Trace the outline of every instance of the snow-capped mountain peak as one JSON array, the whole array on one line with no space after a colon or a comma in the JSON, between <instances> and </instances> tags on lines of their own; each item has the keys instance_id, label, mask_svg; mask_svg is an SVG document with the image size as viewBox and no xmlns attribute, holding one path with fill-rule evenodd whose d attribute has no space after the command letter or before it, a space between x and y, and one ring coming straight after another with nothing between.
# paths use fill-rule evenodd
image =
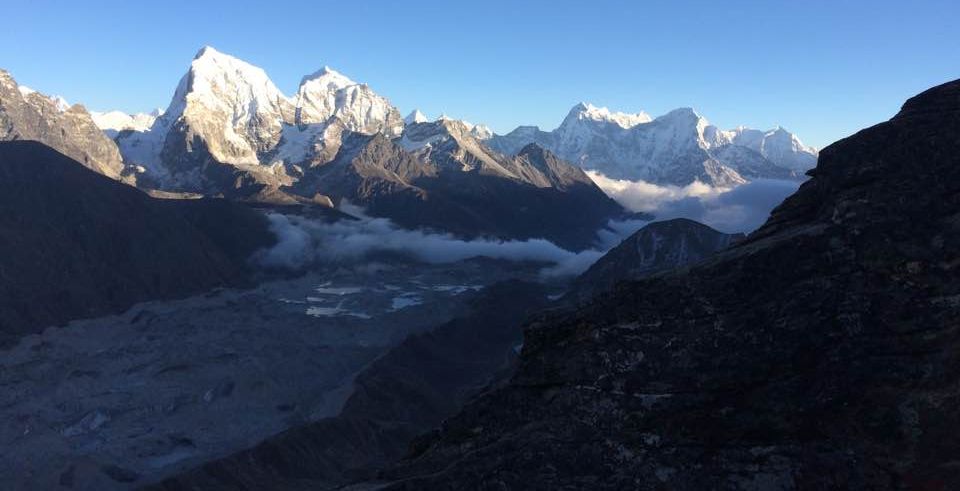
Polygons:
<instances>
[{"instance_id":1,"label":"snow-capped mountain peak","mask_svg":"<svg viewBox=\"0 0 960 491\"><path fill-rule=\"evenodd\" d=\"M320 70L303 78L295 98L296 110L296 124L301 125L327 122L331 117L338 117L348 130L369 134L382 132L390 136L397 136L402 131L403 121L398 110L389 101L372 90L367 84L357 83L329 67L325 67Z\"/></svg>"},{"instance_id":2,"label":"snow-capped mountain peak","mask_svg":"<svg viewBox=\"0 0 960 491\"><path fill-rule=\"evenodd\" d=\"M358 84L341 73L327 66L325 66L319 70L302 78L300 85L302 90L304 86L308 86L307 90L312 91L335 91L353 85Z\"/></svg>"},{"instance_id":3,"label":"snow-capped mountain peak","mask_svg":"<svg viewBox=\"0 0 960 491\"><path fill-rule=\"evenodd\" d=\"M421 123L429 121L429 118L423 113L419 109L415 109L408 114L404 119L405 124Z\"/></svg>"},{"instance_id":4,"label":"snow-capped mountain peak","mask_svg":"<svg viewBox=\"0 0 960 491\"><path fill-rule=\"evenodd\" d=\"M646 113L642 111L634 114L612 111L605 107L598 107L589 103L581 102L572 108L563 123L584 120L613 123L625 129L632 127L638 124L649 122L653 119Z\"/></svg>"},{"instance_id":5,"label":"snow-capped mountain peak","mask_svg":"<svg viewBox=\"0 0 960 491\"><path fill-rule=\"evenodd\" d=\"M95 124L109 136L113 137L122 130L131 130L141 132L149 130L158 116L163 112L157 109L148 113L144 113L128 114L121 111L115 111L101 112L91 111L90 114Z\"/></svg>"},{"instance_id":6,"label":"snow-capped mountain peak","mask_svg":"<svg viewBox=\"0 0 960 491\"><path fill-rule=\"evenodd\" d=\"M674 121L678 122L695 121L699 121L702 117L691 107L682 107L673 110L655 119L659 121Z\"/></svg>"}]
</instances>

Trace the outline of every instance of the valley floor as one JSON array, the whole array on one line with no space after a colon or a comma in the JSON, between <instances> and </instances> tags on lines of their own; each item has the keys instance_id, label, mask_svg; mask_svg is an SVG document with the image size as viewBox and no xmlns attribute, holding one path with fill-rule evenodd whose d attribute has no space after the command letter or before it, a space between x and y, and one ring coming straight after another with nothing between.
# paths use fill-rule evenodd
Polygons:
<instances>
[{"instance_id":1,"label":"valley floor","mask_svg":"<svg viewBox=\"0 0 960 491\"><path fill-rule=\"evenodd\" d=\"M468 292L502 279L536 274L536 268L481 261L467 261L451 265L365 265L361 269L331 268L294 279L268 282L253 290L221 290L183 300L140 304L120 315L73 322L65 328L49 328L41 334L26 337L0 357L0 482L12 484L8 489L123 489L136 487L252 445L289 427L337 414L352 390L353 377L373 360L413 332L437 325L457 315Z\"/></svg>"}]
</instances>

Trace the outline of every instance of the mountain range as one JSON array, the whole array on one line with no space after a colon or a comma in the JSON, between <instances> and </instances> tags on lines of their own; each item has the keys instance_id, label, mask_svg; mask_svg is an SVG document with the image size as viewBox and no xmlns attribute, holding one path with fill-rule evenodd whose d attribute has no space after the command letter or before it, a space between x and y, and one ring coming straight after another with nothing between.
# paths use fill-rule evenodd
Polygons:
<instances>
[{"instance_id":1,"label":"mountain range","mask_svg":"<svg viewBox=\"0 0 960 491\"><path fill-rule=\"evenodd\" d=\"M755 130L741 127L728 131L718 129L691 108L677 109L654 119L645 113L626 114L581 103L573 107L557 129L547 132L533 126L521 126L505 135L495 135L487 142L490 147L510 154L530 143L536 143L554 152L562 158L615 179L642 180L655 184L686 185L696 181L720 187L731 187L757 178L802 179L804 172L816 166L817 150L802 144L796 136L781 128L768 131Z\"/></svg>"},{"instance_id":2,"label":"mountain range","mask_svg":"<svg viewBox=\"0 0 960 491\"><path fill-rule=\"evenodd\" d=\"M284 95L262 69L206 46L195 55L166 109L131 116L117 111L88 113L81 105L69 106L21 87L5 72L0 112L7 119L5 139L32 139L44 142L101 173L145 189L268 203L326 206L360 205L372 216L389 218L407 228L426 227L466 237L509 239L545 238L576 251L596 245L596 230L629 215L599 189L582 169L597 171L609 177L681 185L697 181L728 188L758 178L798 179L816 160L816 153L787 131L718 130L690 109L680 109L655 119L643 113L624 114L585 104L576 105L557 130L547 132L524 126L504 135L496 135L486 127L442 116L432 122L417 110L405 117L384 97L328 67L303 77L294 96Z\"/></svg>"}]
</instances>

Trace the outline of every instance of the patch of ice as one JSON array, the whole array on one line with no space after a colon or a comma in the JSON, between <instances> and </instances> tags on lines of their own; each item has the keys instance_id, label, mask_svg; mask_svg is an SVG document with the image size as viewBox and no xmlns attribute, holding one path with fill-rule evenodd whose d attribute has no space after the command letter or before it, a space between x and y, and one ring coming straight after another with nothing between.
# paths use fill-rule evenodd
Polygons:
<instances>
[{"instance_id":1,"label":"patch of ice","mask_svg":"<svg viewBox=\"0 0 960 491\"><path fill-rule=\"evenodd\" d=\"M423 304L423 300L419 295L408 293L404 293L392 299L391 310L394 311L401 310L413 306Z\"/></svg>"},{"instance_id":2,"label":"patch of ice","mask_svg":"<svg viewBox=\"0 0 960 491\"><path fill-rule=\"evenodd\" d=\"M454 295L458 295L470 290L477 291L483 288L481 285L434 285L431 289L438 292L447 293Z\"/></svg>"},{"instance_id":3,"label":"patch of ice","mask_svg":"<svg viewBox=\"0 0 960 491\"><path fill-rule=\"evenodd\" d=\"M315 288L315 292L326 295L341 295L339 296L356 294L365 290L361 287L329 287L330 283L329 282Z\"/></svg>"},{"instance_id":4,"label":"patch of ice","mask_svg":"<svg viewBox=\"0 0 960 491\"><path fill-rule=\"evenodd\" d=\"M315 317L332 317L345 316L354 317L362 319L370 319L373 317L365 313L350 311L337 306L338 307L311 307L307 309L306 314Z\"/></svg>"}]
</instances>

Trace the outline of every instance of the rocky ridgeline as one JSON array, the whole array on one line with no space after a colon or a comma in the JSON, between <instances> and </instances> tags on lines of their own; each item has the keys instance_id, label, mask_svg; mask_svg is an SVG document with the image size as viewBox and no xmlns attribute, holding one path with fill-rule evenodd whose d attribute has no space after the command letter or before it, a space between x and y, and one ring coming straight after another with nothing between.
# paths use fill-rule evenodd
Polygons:
<instances>
[{"instance_id":1,"label":"rocky ridgeline","mask_svg":"<svg viewBox=\"0 0 960 491\"><path fill-rule=\"evenodd\" d=\"M133 175L124 175L125 166L116 145L100 129L83 106L79 105L68 106L60 100L46 96L19 85L8 72L0 69L0 141L23 140L39 141L77 161L94 171L112 178L132 181Z\"/></svg>"}]
</instances>

